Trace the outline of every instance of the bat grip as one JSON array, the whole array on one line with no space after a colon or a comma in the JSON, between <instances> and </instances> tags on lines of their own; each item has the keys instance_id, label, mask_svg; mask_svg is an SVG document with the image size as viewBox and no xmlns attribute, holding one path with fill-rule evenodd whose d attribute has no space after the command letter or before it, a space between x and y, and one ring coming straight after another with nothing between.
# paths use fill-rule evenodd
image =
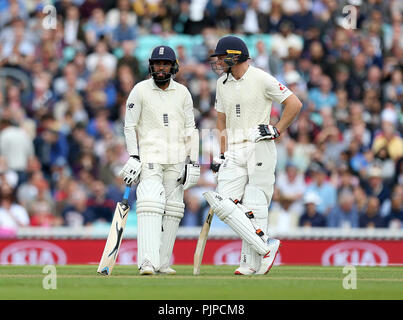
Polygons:
<instances>
[{"instance_id":1,"label":"bat grip","mask_svg":"<svg viewBox=\"0 0 403 320\"><path fill-rule=\"evenodd\" d=\"M128 205L128 199L130 194L131 188L131 186L127 185L126 186L125 191L123 197L122 204L127 205Z\"/></svg>"}]
</instances>

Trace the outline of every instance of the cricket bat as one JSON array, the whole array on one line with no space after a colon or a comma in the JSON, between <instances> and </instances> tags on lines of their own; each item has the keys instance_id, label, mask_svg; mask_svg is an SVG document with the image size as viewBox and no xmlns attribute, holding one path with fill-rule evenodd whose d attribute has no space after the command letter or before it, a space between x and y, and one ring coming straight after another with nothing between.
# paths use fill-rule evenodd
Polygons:
<instances>
[{"instance_id":1,"label":"cricket bat","mask_svg":"<svg viewBox=\"0 0 403 320\"><path fill-rule=\"evenodd\" d=\"M130 207L128 204L128 200L131 188L130 186L126 186L126 187L122 202L117 203L108 237L106 243L98 268L97 272L103 275L107 276L111 275L114 266L117 258L123 235L123 233L126 223Z\"/></svg>"},{"instance_id":2,"label":"cricket bat","mask_svg":"<svg viewBox=\"0 0 403 320\"><path fill-rule=\"evenodd\" d=\"M210 208L205 221L201 230L197 244L194 255L194 268L193 273L194 275L198 275L200 273L200 269L205 248L208 236L209 231L213 217L214 214Z\"/></svg>"}]
</instances>

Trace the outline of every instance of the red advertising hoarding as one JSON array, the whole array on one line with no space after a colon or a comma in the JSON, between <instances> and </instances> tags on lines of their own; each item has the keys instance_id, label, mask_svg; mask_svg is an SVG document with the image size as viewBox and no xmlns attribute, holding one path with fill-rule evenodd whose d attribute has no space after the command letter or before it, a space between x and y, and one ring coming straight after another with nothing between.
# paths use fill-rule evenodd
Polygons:
<instances>
[{"instance_id":1,"label":"red advertising hoarding","mask_svg":"<svg viewBox=\"0 0 403 320\"><path fill-rule=\"evenodd\" d=\"M403 240L288 240L284 239L274 264L291 265L363 265L370 266L403 265ZM52 239L36 240L24 239L22 240L0 240L0 264L19 264L36 265L57 264L61 265L68 264L98 264L106 240L60 239ZM220 265L224 264L237 265L240 257L241 241L237 240L208 240L203 259L203 264ZM193 255L197 239L178 239L175 245L172 264L193 264ZM137 264L137 240L123 240L117 263L126 265Z\"/></svg>"}]
</instances>

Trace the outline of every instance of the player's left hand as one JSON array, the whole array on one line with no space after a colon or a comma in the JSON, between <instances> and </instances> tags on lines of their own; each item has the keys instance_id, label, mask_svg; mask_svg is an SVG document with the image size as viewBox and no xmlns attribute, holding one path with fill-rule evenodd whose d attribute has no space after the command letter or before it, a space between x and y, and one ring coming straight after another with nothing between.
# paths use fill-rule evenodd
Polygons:
<instances>
[{"instance_id":1,"label":"player's left hand","mask_svg":"<svg viewBox=\"0 0 403 320\"><path fill-rule=\"evenodd\" d=\"M196 185L197 185L200 175L200 166L197 164L192 162L190 163L185 163L185 164L177 180L179 182L183 184L184 186L184 190L186 190Z\"/></svg>"},{"instance_id":2,"label":"player's left hand","mask_svg":"<svg viewBox=\"0 0 403 320\"><path fill-rule=\"evenodd\" d=\"M266 125L262 124L257 127L258 128L251 129L250 133L249 134L249 140L252 142L257 142L261 140L267 139L268 140L273 140L279 137L280 135L280 131L275 127L271 125Z\"/></svg>"},{"instance_id":3,"label":"player's left hand","mask_svg":"<svg viewBox=\"0 0 403 320\"><path fill-rule=\"evenodd\" d=\"M139 158L134 156L129 158L129 159L121 170L120 169L119 175L124 181L126 184L131 186L133 183L137 183L139 178L142 166L142 164Z\"/></svg>"}]
</instances>

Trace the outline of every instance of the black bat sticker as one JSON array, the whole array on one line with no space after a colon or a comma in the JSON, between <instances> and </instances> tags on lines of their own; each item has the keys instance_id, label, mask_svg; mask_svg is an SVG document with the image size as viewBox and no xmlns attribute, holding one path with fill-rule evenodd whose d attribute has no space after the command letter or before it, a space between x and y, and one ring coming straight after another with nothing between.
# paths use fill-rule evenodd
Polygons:
<instances>
[{"instance_id":1,"label":"black bat sticker","mask_svg":"<svg viewBox=\"0 0 403 320\"><path fill-rule=\"evenodd\" d=\"M120 241L122 237L123 232L123 228L121 227L120 229L118 226L118 222L116 222L116 223L117 240L115 246L108 256L109 257L113 254L115 254L116 256L119 247ZM124 217L129 213L127 211L124 215L123 213L123 209L122 211L121 207L118 207L120 216L123 221ZM115 256L114 258L116 258Z\"/></svg>"}]
</instances>

